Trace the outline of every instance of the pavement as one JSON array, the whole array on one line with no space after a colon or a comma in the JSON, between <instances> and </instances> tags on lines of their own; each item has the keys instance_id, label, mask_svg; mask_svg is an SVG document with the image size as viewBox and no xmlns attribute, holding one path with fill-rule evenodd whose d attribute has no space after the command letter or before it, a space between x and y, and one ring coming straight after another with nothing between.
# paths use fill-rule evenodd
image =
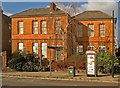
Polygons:
<instances>
[{"instance_id":1,"label":"pavement","mask_svg":"<svg viewBox=\"0 0 120 88\"><path fill-rule=\"evenodd\" d=\"M11 77L26 78L31 78L40 79L55 80L67 80L82 81L86 81L101 82L108 82L112 83L110 82L114 83L112 82L116 83L120 83L120 76L118 75L114 75L114 78L112 78L112 76L108 74L106 74L98 73L98 77L87 77L85 72L76 73L75 77L69 76L68 72L64 72L60 71L56 72L52 72L50 76L50 72L25 72L11 71L5 71L7 72L2 72L2 77L7 77L7 78Z\"/></svg>"}]
</instances>

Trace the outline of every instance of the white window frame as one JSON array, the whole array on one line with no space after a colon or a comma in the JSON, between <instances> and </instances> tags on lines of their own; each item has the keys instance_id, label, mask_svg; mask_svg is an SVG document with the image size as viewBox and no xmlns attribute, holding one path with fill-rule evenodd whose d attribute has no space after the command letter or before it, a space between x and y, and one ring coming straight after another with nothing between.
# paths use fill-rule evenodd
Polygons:
<instances>
[{"instance_id":1,"label":"white window frame","mask_svg":"<svg viewBox=\"0 0 120 88\"><path fill-rule=\"evenodd\" d=\"M19 21L18 24L18 34L23 34L24 32L24 25L23 21Z\"/></svg>"},{"instance_id":2,"label":"white window frame","mask_svg":"<svg viewBox=\"0 0 120 88\"><path fill-rule=\"evenodd\" d=\"M23 50L24 46L22 42L19 42L18 45L18 50L23 52Z\"/></svg>"},{"instance_id":3,"label":"white window frame","mask_svg":"<svg viewBox=\"0 0 120 88\"><path fill-rule=\"evenodd\" d=\"M88 37L94 37L94 25L92 24L88 24Z\"/></svg>"},{"instance_id":4,"label":"white window frame","mask_svg":"<svg viewBox=\"0 0 120 88\"><path fill-rule=\"evenodd\" d=\"M42 20L41 23L41 34L47 34L47 21L46 20Z\"/></svg>"},{"instance_id":5,"label":"white window frame","mask_svg":"<svg viewBox=\"0 0 120 88\"><path fill-rule=\"evenodd\" d=\"M99 46L98 48L99 52L106 52L106 46ZM99 49L102 48L101 50ZM103 50L102 51L102 49L103 49Z\"/></svg>"},{"instance_id":6,"label":"white window frame","mask_svg":"<svg viewBox=\"0 0 120 88\"><path fill-rule=\"evenodd\" d=\"M87 47L87 50L94 50L94 46L90 45Z\"/></svg>"},{"instance_id":7,"label":"white window frame","mask_svg":"<svg viewBox=\"0 0 120 88\"><path fill-rule=\"evenodd\" d=\"M11 23L8 23L9 30L11 30Z\"/></svg>"},{"instance_id":8,"label":"white window frame","mask_svg":"<svg viewBox=\"0 0 120 88\"><path fill-rule=\"evenodd\" d=\"M99 36L101 37L105 37L105 24L99 24Z\"/></svg>"},{"instance_id":9,"label":"white window frame","mask_svg":"<svg viewBox=\"0 0 120 88\"><path fill-rule=\"evenodd\" d=\"M77 48L77 53L83 52L84 47L82 46L84 45L78 45Z\"/></svg>"},{"instance_id":10,"label":"white window frame","mask_svg":"<svg viewBox=\"0 0 120 88\"><path fill-rule=\"evenodd\" d=\"M38 43L36 42L34 43L33 44L33 48L32 46L33 49L33 53L38 54Z\"/></svg>"},{"instance_id":11,"label":"white window frame","mask_svg":"<svg viewBox=\"0 0 120 88\"><path fill-rule=\"evenodd\" d=\"M47 43L42 43L41 46L41 51L43 52L41 52L44 58L47 58Z\"/></svg>"},{"instance_id":12,"label":"white window frame","mask_svg":"<svg viewBox=\"0 0 120 88\"><path fill-rule=\"evenodd\" d=\"M36 21L32 21L32 29L33 31L32 30L33 34L38 34L38 21L34 20Z\"/></svg>"},{"instance_id":13,"label":"white window frame","mask_svg":"<svg viewBox=\"0 0 120 88\"><path fill-rule=\"evenodd\" d=\"M57 20L55 20L54 24L55 30L55 34L61 34L61 22L58 18Z\"/></svg>"},{"instance_id":14,"label":"white window frame","mask_svg":"<svg viewBox=\"0 0 120 88\"><path fill-rule=\"evenodd\" d=\"M78 37L83 37L83 25L81 23L78 28L78 33L77 31Z\"/></svg>"}]
</instances>

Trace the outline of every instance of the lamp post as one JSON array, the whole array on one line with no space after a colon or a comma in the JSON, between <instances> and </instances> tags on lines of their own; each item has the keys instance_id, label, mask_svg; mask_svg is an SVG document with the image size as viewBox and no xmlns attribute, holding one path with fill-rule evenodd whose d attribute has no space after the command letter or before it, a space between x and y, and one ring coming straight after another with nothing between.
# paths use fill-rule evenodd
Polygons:
<instances>
[{"instance_id":1,"label":"lamp post","mask_svg":"<svg viewBox=\"0 0 120 88\"><path fill-rule=\"evenodd\" d=\"M50 51L50 59L49 63L50 69L50 76L52 76L52 72L51 65L51 48ZM48 19L49 17L49 25L48 23L49 27L49 32L51 28L50 24L51 22L50 19L50 15L53 13L50 9L49 15ZM50 42L49 46L51 46L51 37L49 37ZM52 34L51 32L50 35Z\"/></svg>"},{"instance_id":2,"label":"lamp post","mask_svg":"<svg viewBox=\"0 0 120 88\"><path fill-rule=\"evenodd\" d=\"M49 64L50 68L50 76L52 76L52 72L51 65L51 48L50 51L50 60ZM50 38L50 45L51 43L51 36Z\"/></svg>"},{"instance_id":3,"label":"lamp post","mask_svg":"<svg viewBox=\"0 0 120 88\"><path fill-rule=\"evenodd\" d=\"M113 19L112 28L112 76L114 79L114 11L113 9L112 16L113 14L113 18L112 21Z\"/></svg>"},{"instance_id":4,"label":"lamp post","mask_svg":"<svg viewBox=\"0 0 120 88\"><path fill-rule=\"evenodd\" d=\"M64 31L65 30L61 29L62 33L63 36L62 36L63 48L63 60L65 60L64 55L65 46L64 41L65 43L65 37L64 39L65 35Z\"/></svg>"}]
</instances>

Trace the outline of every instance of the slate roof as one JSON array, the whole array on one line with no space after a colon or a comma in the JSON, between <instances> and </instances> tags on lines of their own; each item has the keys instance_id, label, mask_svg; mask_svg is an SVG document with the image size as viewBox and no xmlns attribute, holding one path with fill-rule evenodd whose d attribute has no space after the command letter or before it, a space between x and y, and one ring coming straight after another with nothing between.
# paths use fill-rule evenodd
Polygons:
<instances>
[{"instance_id":1,"label":"slate roof","mask_svg":"<svg viewBox=\"0 0 120 88\"><path fill-rule=\"evenodd\" d=\"M10 17L23 17L36 16L49 16L50 12L50 8L31 8L33 9L29 9L13 15ZM51 15L67 15L67 13L66 13L61 10L57 8L55 11L52 11Z\"/></svg>"},{"instance_id":2,"label":"slate roof","mask_svg":"<svg viewBox=\"0 0 120 88\"><path fill-rule=\"evenodd\" d=\"M85 20L98 19L112 19L112 16L109 15L101 11L96 11L92 10L94 11L86 11L75 16L72 18L79 20Z\"/></svg>"}]
</instances>

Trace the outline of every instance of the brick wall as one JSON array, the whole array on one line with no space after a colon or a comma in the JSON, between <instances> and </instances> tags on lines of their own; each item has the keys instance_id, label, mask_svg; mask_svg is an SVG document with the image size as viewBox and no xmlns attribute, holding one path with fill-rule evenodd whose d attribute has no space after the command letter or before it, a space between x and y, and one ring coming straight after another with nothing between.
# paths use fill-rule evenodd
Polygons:
<instances>
[{"instance_id":1,"label":"brick wall","mask_svg":"<svg viewBox=\"0 0 120 88\"><path fill-rule=\"evenodd\" d=\"M2 14L2 51L6 51L7 53L7 58L10 58L11 52L11 47L10 49L11 45L11 41L10 43L11 37L11 28L10 30L11 25L11 21L10 17L6 16L7 15Z\"/></svg>"},{"instance_id":2,"label":"brick wall","mask_svg":"<svg viewBox=\"0 0 120 88\"><path fill-rule=\"evenodd\" d=\"M104 45L102 46L106 46L106 52L112 52L112 20L101 20L103 21L99 20L95 21L94 20L92 21L80 21L81 24L82 22L83 28L83 37L77 37L77 40L78 44L85 46L84 47L84 53L87 49L88 45L91 45L89 44L93 45L95 50L98 51L98 47ZM102 22L105 26L105 37L99 37L99 24L101 24ZM88 24L90 24L90 23L94 25L94 36L92 37L88 37Z\"/></svg>"},{"instance_id":3,"label":"brick wall","mask_svg":"<svg viewBox=\"0 0 120 88\"><path fill-rule=\"evenodd\" d=\"M60 59L66 59L68 56L68 51L66 50L70 50L68 48L69 45L70 47L70 44L68 44L67 39L69 39L70 36L66 36L68 35L68 30L69 30L67 26L68 24L69 17L67 16L53 16L55 17L51 16L53 17L31 17L21 18L23 17L19 18L12 18L12 53L18 50L18 44L19 42L23 42L24 46L24 51L30 51L28 52L32 53L32 43L34 42L38 42L38 54L40 57L41 53L41 43L47 43L48 46L55 46L57 41L57 45L61 46L64 47L64 49L62 48L61 47L60 54L61 52ZM61 20L61 27L64 31L64 34L62 34L58 35L54 34L54 20L57 19ZM41 29L41 25L40 24L41 20L46 20L48 24L47 27L47 34L41 34L40 29ZM32 34L32 22L33 20L37 20L38 22L38 34ZM24 23L24 34L18 34L18 21L23 21ZM50 49L47 49L47 56L48 54L47 58L50 59ZM52 48L51 52L52 54L51 53L51 58L54 59L54 51ZM64 53L64 58L62 54L62 52L63 54L63 50L65 50ZM57 40L56 40L56 36L57 36ZM63 42L64 42L64 46L63 46ZM50 39L51 36L51 41ZM69 54L71 54L70 52ZM64 37L64 40L63 39Z\"/></svg>"}]
</instances>

